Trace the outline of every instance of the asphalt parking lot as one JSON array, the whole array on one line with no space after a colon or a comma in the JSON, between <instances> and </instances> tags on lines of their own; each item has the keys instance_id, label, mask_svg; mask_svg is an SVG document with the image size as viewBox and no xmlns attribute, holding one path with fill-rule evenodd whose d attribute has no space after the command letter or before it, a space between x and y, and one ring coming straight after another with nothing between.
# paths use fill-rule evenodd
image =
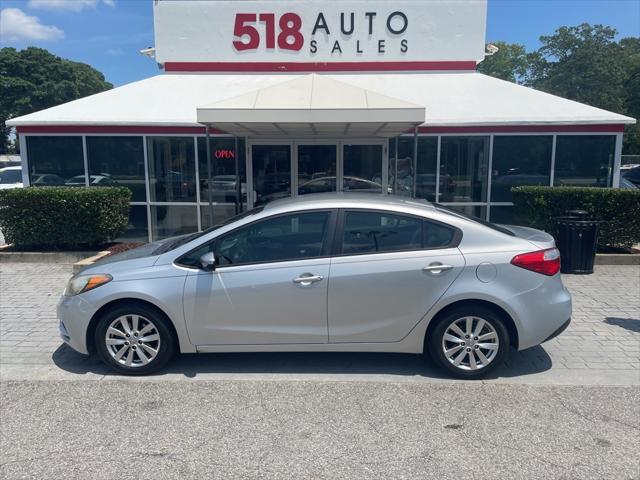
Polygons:
<instances>
[{"instance_id":1,"label":"asphalt parking lot","mask_svg":"<svg viewBox=\"0 0 640 480\"><path fill-rule=\"evenodd\" d=\"M83 357L60 343L54 307L70 272L70 265L4 264L0 264L0 477L5 478L184 478L625 478L640 479L640 333L640 266L599 266L593 276L564 276L574 299L573 322L564 334L543 346L510 354L508 364L482 383L450 381L416 355L370 354L217 354L181 356L157 376L128 379L111 374L93 357Z\"/></svg>"}]
</instances>

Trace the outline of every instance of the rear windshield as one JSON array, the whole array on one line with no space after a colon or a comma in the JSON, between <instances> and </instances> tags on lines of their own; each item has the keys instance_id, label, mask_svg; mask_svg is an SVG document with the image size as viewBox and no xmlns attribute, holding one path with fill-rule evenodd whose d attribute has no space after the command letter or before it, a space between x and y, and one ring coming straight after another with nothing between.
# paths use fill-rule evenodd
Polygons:
<instances>
[{"instance_id":1,"label":"rear windshield","mask_svg":"<svg viewBox=\"0 0 640 480\"><path fill-rule=\"evenodd\" d=\"M501 226L487 221L472 215L468 215L444 206L439 204L434 204L437 210L457 217L466 219L482 225L507 235L512 236L516 236L513 232Z\"/></svg>"}]
</instances>

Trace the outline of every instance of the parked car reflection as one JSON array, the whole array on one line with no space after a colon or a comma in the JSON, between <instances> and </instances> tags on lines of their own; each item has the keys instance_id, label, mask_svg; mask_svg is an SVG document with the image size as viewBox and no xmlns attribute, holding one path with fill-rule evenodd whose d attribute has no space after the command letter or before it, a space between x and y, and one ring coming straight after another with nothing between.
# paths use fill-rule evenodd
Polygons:
<instances>
[{"instance_id":1,"label":"parked car reflection","mask_svg":"<svg viewBox=\"0 0 640 480\"><path fill-rule=\"evenodd\" d=\"M115 186L117 183L110 176L106 175L89 175L89 186ZM85 186L85 175L79 175L71 178L65 182L65 186Z\"/></svg>"},{"instance_id":2,"label":"parked car reflection","mask_svg":"<svg viewBox=\"0 0 640 480\"><path fill-rule=\"evenodd\" d=\"M65 179L57 175L53 174L36 174L38 173L32 175L31 185L36 186L60 186L65 184Z\"/></svg>"}]
</instances>

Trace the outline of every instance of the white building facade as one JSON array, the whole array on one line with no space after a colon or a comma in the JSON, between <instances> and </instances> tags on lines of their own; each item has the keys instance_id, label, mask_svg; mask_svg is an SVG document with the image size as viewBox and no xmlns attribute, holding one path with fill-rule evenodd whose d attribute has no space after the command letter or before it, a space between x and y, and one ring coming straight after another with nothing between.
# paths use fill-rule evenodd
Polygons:
<instances>
[{"instance_id":1,"label":"white building facade","mask_svg":"<svg viewBox=\"0 0 640 480\"><path fill-rule=\"evenodd\" d=\"M360 191L410 196L439 202L501 224L513 221L510 187L518 185L565 185L618 186L623 128L634 119L476 73L476 66L485 56L486 0L300 1L157 0L153 2L156 43L155 57L164 72L157 76L9 121L19 131L25 185L122 185L132 189L131 223L123 239L151 240L206 228L239 212L278 198L319 192Z\"/></svg>"}]
</instances>

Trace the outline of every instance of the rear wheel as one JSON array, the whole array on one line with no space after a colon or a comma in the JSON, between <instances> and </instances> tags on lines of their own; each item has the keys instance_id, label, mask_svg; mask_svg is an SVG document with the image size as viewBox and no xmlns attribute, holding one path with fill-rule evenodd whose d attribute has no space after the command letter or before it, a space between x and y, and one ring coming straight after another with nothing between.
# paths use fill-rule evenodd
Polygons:
<instances>
[{"instance_id":1,"label":"rear wheel","mask_svg":"<svg viewBox=\"0 0 640 480\"><path fill-rule=\"evenodd\" d=\"M491 310L483 307L462 307L449 312L439 319L428 340L428 349L435 362L442 368L452 375L458 378L471 379L483 378L492 371L503 363L509 348L509 335L502 319Z\"/></svg>"},{"instance_id":2,"label":"rear wheel","mask_svg":"<svg viewBox=\"0 0 640 480\"><path fill-rule=\"evenodd\" d=\"M142 375L152 373L163 367L175 353L175 341L171 331L167 325L166 319L150 308L142 305L130 305L117 307L103 315L99 321L95 333L95 341L96 349L104 363L120 373L128 375Z\"/></svg>"}]
</instances>

